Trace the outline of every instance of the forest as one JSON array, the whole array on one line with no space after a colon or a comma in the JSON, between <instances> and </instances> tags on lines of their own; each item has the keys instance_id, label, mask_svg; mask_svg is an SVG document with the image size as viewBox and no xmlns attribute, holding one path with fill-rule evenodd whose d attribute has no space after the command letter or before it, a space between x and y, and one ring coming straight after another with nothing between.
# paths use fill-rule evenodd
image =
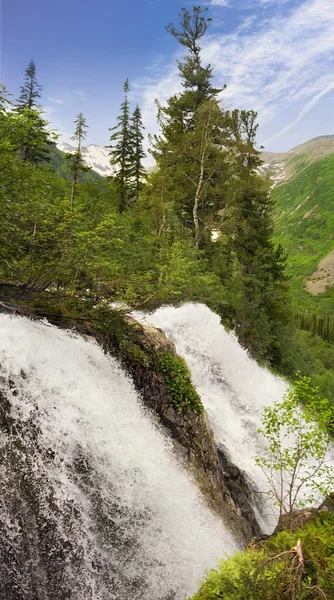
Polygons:
<instances>
[{"instance_id":1,"label":"forest","mask_svg":"<svg viewBox=\"0 0 334 600\"><path fill-rule=\"evenodd\" d=\"M89 127L82 112L74 119L73 137L76 153L63 156L56 148L57 134L44 118L36 66L32 59L26 69L20 95L15 100L2 85L0 99L0 217L2 236L0 252L0 282L6 286L17 286L21 290L47 292L75 311L74 299L93 305L113 305L125 310L150 310L163 305L177 305L187 301L204 303L219 315L226 328L234 330L241 344L252 356L278 373L293 379L298 372L309 377L325 396L334 402L334 373L333 322L330 315L311 315L295 311L291 295L294 288L286 274L286 254L273 232L273 201L270 195L270 181L260 176L261 150L256 143L257 115L253 110L226 110L222 101L224 85L213 87L213 67L202 63L201 40L211 23L206 10L198 6L191 12L183 8L179 28L170 23L166 29L184 49L185 55L178 65L183 92L170 97L165 107L156 100L159 134L150 139L150 151L156 165L149 174L143 166L145 133L139 106L131 107L129 99L130 83L125 80L123 101L117 123L110 128L110 161L115 173L111 177L100 178L83 163L82 149Z\"/></svg>"}]
</instances>

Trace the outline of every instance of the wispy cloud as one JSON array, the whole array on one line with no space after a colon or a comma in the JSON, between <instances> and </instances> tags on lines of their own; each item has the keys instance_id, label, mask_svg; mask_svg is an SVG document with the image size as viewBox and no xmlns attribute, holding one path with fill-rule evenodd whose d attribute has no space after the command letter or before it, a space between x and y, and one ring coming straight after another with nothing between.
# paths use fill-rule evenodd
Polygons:
<instances>
[{"instance_id":1,"label":"wispy cloud","mask_svg":"<svg viewBox=\"0 0 334 600\"><path fill-rule=\"evenodd\" d=\"M165 61L165 57L163 56L158 56L153 60L151 64L146 67L146 70L153 73L159 73L163 64Z\"/></svg>"},{"instance_id":2,"label":"wispy cloud","mask_svg":"<svg viewBox=\"0 0 334 600\"><path fill-rule=\"evenodd\" d=\"M55 109L54 107L46 105L46 106L43 107L43 118L47 120L48 121L50 121L52 116L54 115Z\"/></svg>"},{"instance_id":3,"label":"wispy cloud","mask_svg":"<svg viewBox=\"0 0 334 600\"><path fill-rule=\"evenodd\" d=\"M81 98L82 100L86 100L87 98L85 93L84 90L80 89L76 90L72 90L74 91L72 93L77 96Z\"/></svg>"},{"instance_id":4,"label":"wispy cloud","mask_svg":"<svg viewBox=\"0 0 334 600\"><path fill-rule=\"evenodd\" d=\"M210 62L214 67L217 85L227 83L227 88L223 95L225 107L252 108L258 111L261 126L270 124L277 115L281 115L281 124L268 141L275 139L298 123L325 94L333 80L333 59L334 15L332 0L306 0L287 13L278 11L260 20L259 13L247 14L242 22L238 24L232 32L227 34L215 33L207 36L203 49L204 62ZM153 131L156 127L156 110L154 104L155 97L163 104L173 93L177 93L181 89L177 69L174 62L158 77L152 77L136 82L135 91L140 98L147 129ZM287 123L287 113L290 113L290 122ZM265 4L266 0L258 0L258 7L260 2ZM211 5L215 1L217 7L219 0L212 0Z\"/></svg>"},{"instance_id":5,"label":"wispy cloud","mask_svg":"<svg viewBox=\"0 0 334 600\"><path fill-rule=\"evenodd\" d=\"M305 115L319 102L322 97L326 95L332 90L334 90L334 81L328 85L328 86L313 97L310 101L306 103L300 111L295 119L277 133L263 143L268 144L280 137L294 127L298 123L302 120Z\"/></svg>"},{"instance_id":6,"label":"wispy cloud","mask_svg":"<svg viewBox=\"0 0 334 600\"><path fill-rule=\"evenodd\" d=\"M61 105L65 103L64 102L62 99L51 97L49 95L48 99L49 101L54 103L57 104Z\"/></svg>"},{"instance_id":7,"label":"wispy cloud","mask_svg":"<svg viewBox=\"0 0 334 600\"><path fill-rule=\"evenodd\" d=\"M227 7L231 6L231 0L212 0L206 4L213 6L218 6Z\"/></svg>"},{"instance_id":8,"label":"wispy cloud","mask_svg":"<svg viewBox=\"0 0 334 600\"><path fill-rule=\"evenodd\" d=\"M259 3L264 6L274 5L285 4L291 0L259 0Z\"/></svg>"}]
</instances>

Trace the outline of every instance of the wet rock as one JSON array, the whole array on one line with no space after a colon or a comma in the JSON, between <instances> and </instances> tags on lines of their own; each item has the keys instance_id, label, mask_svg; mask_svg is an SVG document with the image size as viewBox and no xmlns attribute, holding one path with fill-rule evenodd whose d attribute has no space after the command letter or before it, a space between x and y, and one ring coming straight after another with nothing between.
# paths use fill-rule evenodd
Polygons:
<instances>
[{"instance_id":1,"label":"wet rock","mask_svg":"<svg viewBox=\"0 0 334 600\"><path fill-rule=\"evenodd\" d=\"M261 530L256 518L254 510L252 505L255 500L254 495L254 487L245 473L232 463L226 450L221 444L217 446L217 451L221 472L224 482L235 505L239 510L241 518L244 524L246 535L249 538L261 535Z\"/></svg>"},{"instance_id":2,"label":"wet rock","mask_svg":"<svg viewBox=\"0 0 334 600\"><path fill-rule=\"evenodd\" d=\"M296 531L297 529L302 528L315 516L321 511L333 512L334 508L334 494L325 499L323 503L319 507L315 508L315 507L296 510L291 513L282 515L279 519L278 524L274 531L274 535L275 534L284 530Z\"/></svg>"}]
</instances>

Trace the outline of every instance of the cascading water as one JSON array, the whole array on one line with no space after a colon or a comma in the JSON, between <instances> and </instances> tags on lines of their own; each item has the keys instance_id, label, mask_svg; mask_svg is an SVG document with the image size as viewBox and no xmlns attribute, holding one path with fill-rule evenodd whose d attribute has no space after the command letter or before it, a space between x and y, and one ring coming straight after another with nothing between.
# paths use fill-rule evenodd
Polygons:
<instances>
[{"instance_id":1,"label":"cascading water","mask_svg":"<svg viewBox=\"0 0 334 600\"><path fill-rule=\"evenodd\" d=\"M215 435L216 442L221 444L230 457L232 462L245 472L260 492L267 491L267 482L260 468L256 466L254 458L264 444L257 431L260 426L263 408L282 398L287 386L285 382L257 364L239 344L234 334L228 333L220 323L220 318L204 305L194 304L187 304L178 308L168 307L161 308L151 314L135 313L135 318L161 328L176 345L177 352L185 358L192 374L193 381L208 413ZM254 508L259 522L263 530L270 533L277 523L277 514L271 502L262 495L254 493L258 500L254 502Z\"/></svg>"},{"instance_id":2,"label":"cascading water","mask_svg":"<svg viewBox=\"0 0 334 600\"><path fill-rule=\"evenodd\" d=\"M0 522L0 598L4 600L183 600L195 590L206 569L215 567L216 559L237 549L238 545L222 522L206 508L194 484L177 464L168 441L145 410L130 380L114 359L107 357L95 342L51 326L46 322L34 322L22 317L0 315L0 483L1 487ZM180 347L177 324L172 319L188 314L182 329L185 334L190 311L198 311L198 351L204 353L202 327L208 326L208 345L212 343L213 315L205 308L186 307L180 311L165 309L155 315L154 319L170 330ZM194 372L196 360L190 341L187 350ZM232 435L233 453L239 452L238 435ZM237 426L242 427L241 412Z\"/></svg>"},{"instance_id":3,"label":"cascading water","mask_svg":"<svg viewBox=\"0 0 334 600\"><path fill-rule=\"evenodd\" d=\"M266 369L259 366L240 345L235 335L226 331L220 322L220 318L207 307L199 304L186 304L178 308L170 307L160 308L151 314L135 313L133 317L162 329L175 344L178 353L185 358L192 374L192 379L208 413L217 445L223 447L224 455L229 457L232 463L245 473L248 481L249 498L258 522L264 532L271 533L277 524L278 510L273 501L268 495L268 483L262 471L255 463L256 454L261 454L266 441L258 432L264 407L269 406L282 398L287 389L287 383L281 378L275 376ZM309 463L299 469L299 483L302 476L315 467L313 459L309 455ZM334 446L327 451L326 463L334 467ZM307 490L305 486L298 496L308 505ZM319 492L313 500L313 504L320 504L323 498ZM287 438L284 443L289 444L295 440Z\"/></svg>"}]
</instances>

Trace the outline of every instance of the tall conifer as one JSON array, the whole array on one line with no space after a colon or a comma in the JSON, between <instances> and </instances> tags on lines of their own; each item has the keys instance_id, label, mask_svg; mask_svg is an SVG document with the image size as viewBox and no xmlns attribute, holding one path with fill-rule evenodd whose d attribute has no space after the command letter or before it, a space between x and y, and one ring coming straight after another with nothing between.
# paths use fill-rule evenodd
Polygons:
<instances>
[{"instance_id":1,"label":"tall conifer","mask_svg":"<svg viewBox=\"0 0 334 600\"><path fill-rule=\"evenodd\" d=\"M201 56L201 46L198 44L207 31L211 23L212 19L207 16L208 9L200 6L194 6L192 14L184 7L179 15L180 19L180 30L171 23L165 29L176 38L179 43L187 49L187 54L182 62L178 61L179 72L182 79L182 84L187 93L183 95L184 108L188 107L190 112L196 109L196 107L202 103L215 97L222 89L212 87L212 69L211 65L203 66Z\"/></svg>"},{"instance_id":2,"label":"tall conifer","mask_svg":"<svg viewBox=\"0 0 334 600\"><path fill-rule=\"evenodd\" d=\"M215 88L212 83L213 74L211 65L204 66L202 62L200 42L210 26L211 20L207 14L209 10L196 5L191 13L186 9L182 9L179 28L170 23L166 28L188 52L185 58L178 65L184 91L170 98L164 107L158 103L158 118L161 128L161 136L155 136L152 153L160 169L167 167L171 175L169 193L175 198L175 208L185 226L191 229L198 247L203 245L205 236L210 240L210 232L207 220L214 220L214 214L219 207L219 198L226 171L222 163L223 155L217 154L217 148L223 144L222 127L222 112L217 100L217 95L223 88Z\"/></svg>"},{"instance_id":3,"label":"tall conifer","mask_svg":"<svg viewBox=\"0 0 334 600\"><path fill-rule=\"evenodd\" d=\"M20 87L21 91L20 96L17 103L19 109L23 109L26 108L31 109L38 107L37 100L41 97L40 93L42 89L37 80L36 69L36 65L32 59L25 70L24 85Z\"/></svg>"},{"instance_id":4,"label":"tall conifer","mask_svg":"<svg viewBox=\"0 0 334 600\"><path fill-rule=\"evenodd\" d=\"M128 208L131 198L131 186L132 168L131 159L133 150L130 129L130 119L128 94L130 90L128 78L124 85L124 100L121 106L121 113L118 119L118 124L109 130L113 132L110 138L111 144L106 147L110 149L110 164L116 168L115 178L118 185L119 193L119 212L122 213Z\"/></svg>"},{"instance_id":5,"label":"tall conifer","mask_svg":"<svg viewBox=\"0 0 334 600\"><path fill-rule=\"evenodd\" d=\"M141 111L138 105L137 105L131 119L130 136L132 147L131 164L132 162L131 172L133 179L134 198L138 200L143 179L145 176L145 171L142 162L146 155L143 148L143 143L144 137L143 133L144 127L142 121Z\"/></svg>"},{"instance_id":6,"label":"tall conifer","mask_svg":"<svg viewBox=\"0 0 334 600\"><path fill-rule=\"evenodd\" d=\"M291 318L287 279L285 273L285 254L280 246L276 247L272 241L273 227L273 204L266 181L258 175L258 168L262 163L259 152L256 148L257 114L253 111L243 111L235 110L225 115L232 141L231 153L234 175L231 184L235 197L229 225L232 234L228 238L227 245L236 260L234 272L237 291L235 313L235 326L240 342L256 356L268 359L274 364L280 363L281 357L280 341L284 329Z\"/></svg>"},{"instance_id":7,"label":"tall conifer","mask_svg":"<svg viewBox=\"0 0 334 600\"><path fill-rule=\"evenodd\" d=\"M29 134L22 142L19 153L24 161L36 164L50 159L49 152L49 146L51 142L50 134L47 130L48 122L42 118L42 108L37 104L38 100L41 96L41 87L37 81L36 66L32 59L25 70L24 84L21 87L21 92L17 101L16 110L21 116L26 123Z\"/></svg>"},{"instance_id":8,"label":"tall conifer","mask_svg":"<svg viewBox=\"0 0 334 600\"><path fill-rule=\"evenodd\" d=\"M75 132L71 139L77 143L75 154L67 154L66 157L69 161L72 178L71 203L71 208L73 209L75 199L77 192L77 188L79 181L80 173L89 171L89 167L84 164L82 156L82 144L84 139L86 138L88 126L85 117L81 111L74 122L75 126Z\"/></svg>"}]
</instances>

